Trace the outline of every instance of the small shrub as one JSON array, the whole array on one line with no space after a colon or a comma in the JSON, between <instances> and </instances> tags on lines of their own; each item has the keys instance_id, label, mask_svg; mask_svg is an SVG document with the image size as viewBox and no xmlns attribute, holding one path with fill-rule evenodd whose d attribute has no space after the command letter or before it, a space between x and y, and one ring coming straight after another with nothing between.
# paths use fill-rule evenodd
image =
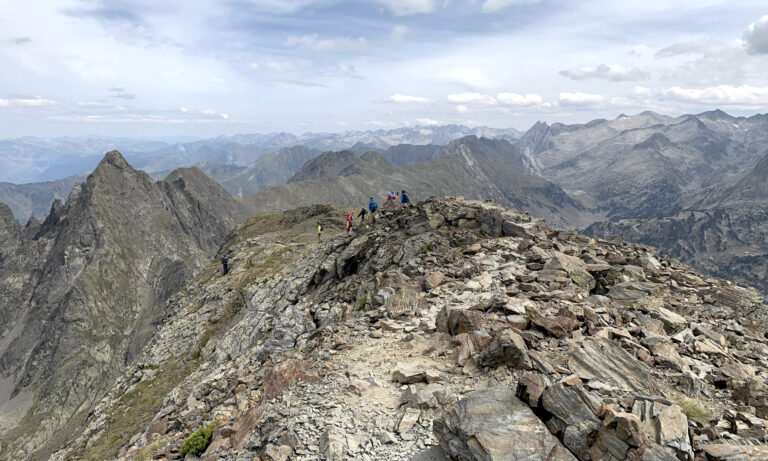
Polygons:
<instances>
[{"instance_id":1,"label":"small shrub","mask_svg":"<svg viewBox=\"0 0 768 461\"><path fill-rule=\"evenodd\" d=\"M421 247L421 252L424 254L428 253L431 249L431 245L429 242Z\"/></svg>"},{"instance_id":2,"label":"small shrub","mask_svg":"<svg viewBox=\"0 0 768 461\"><path fill-rule=\"evenodd\" d=\"M360 299L358 306L358 310L360 311L364 309L367 301L367 296L362 296Z\"/></svg>"},{"instance_id":3,"label":"small shrub","mask_svg":"<svg viewBox=\"0 0 768 461\"><path fill-rule=\"evenodd\" d=\"M715 419L715 415L705 407L703 403L696 399L690 398L680 395L670 396L670 400L681 407L688 418L688 419L699 423L706 426L711 420Z\"/></svg>"},{"instance_id":4,"label":"small shrub","mask_svg":"<svg viewBox=\"0 0 768 461\"><path fill-rule=\"evenodd\" d=\"M199 429L185 439L182 445L180 453L182 457L187 454L191 454L195 456L201 456L210 444L216 424L213 423Z\"/></svg>"}]
</instances>

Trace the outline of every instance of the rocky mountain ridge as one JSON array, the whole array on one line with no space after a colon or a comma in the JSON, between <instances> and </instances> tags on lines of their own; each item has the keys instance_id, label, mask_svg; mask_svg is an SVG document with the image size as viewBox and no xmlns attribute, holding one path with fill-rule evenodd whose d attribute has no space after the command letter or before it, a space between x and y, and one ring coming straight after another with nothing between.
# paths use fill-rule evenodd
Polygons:
<instances>
[{"instance_id":1,"label":"rocky mountain ridge","mask_svg":"<svg viewBox=\"0 0 768 461\"><path fill-rule=\"evenodd\" d=\"M163 323L137 359L87 417L82 433L70 441L52 459L180 459L185 441L210 435L200 452L201 459L264 460L512 460L516 459L597 460L763 459L768 456L765 427L768 414L766 307L755 290L693 272L688 266L657 254L653 248L553 230L542 220L490 203L444 198L379 211L352 235L331 235L321 244L313 243L315 223L334 223L343 210L320 206L257 216L240 228L222 250L232 261L231 273L222 277L215 261L170 300Z\"/></svg>"},{"instance_id":2,"label":"rocky mountain ridge","mask_svg":"<svg viewBox=\"0 0 768 461\"><path fill-rule=\"evenodd\" d=\"M85 182L74 187L65 204L57 200L45 221L30 220L25 226L18 225L4 205L0 214L0 312L5 322L0 326L0 458L21 460L55 443L60 430L72 429L124 368L134 360L159 323L168 298L182 287L218 249L232 228L252 212L197 169L179 169L160 182L153 181L146 173L133 169L117 151L109 152Z\"/></svg>"}]
</instances>

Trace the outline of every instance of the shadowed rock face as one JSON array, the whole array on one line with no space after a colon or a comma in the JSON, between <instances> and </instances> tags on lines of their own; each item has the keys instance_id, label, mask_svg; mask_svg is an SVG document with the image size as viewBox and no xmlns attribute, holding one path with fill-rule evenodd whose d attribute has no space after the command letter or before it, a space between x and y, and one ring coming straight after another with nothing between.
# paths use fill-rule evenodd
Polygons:
<instances>
[{"instance_id":1,"label":"shadowed rock face","mask_svg":"<svg viewBox=\"0 0 768 461\"><path fill-rule=\"evenodd\" d=\"M165 181L155 182L144 173L133 169L117 151L108 153L87 180L73 189L66 203L55 202L45 222L31 222L24 228L8 225L6 213L0 207L0 253L3 263L0 267L0 313L4 321L0 328L0 374L4 387L0 404L7 408L16 408L15 423L21 423L14 432L4 429L3 440L12 440L25 451L42 447L54 430L61 427L77 412L89 407L120 372L134 359L155 329L169 295L179 290L216 251L232 229L247 216L249 210L197 169L176 170ZM7 404L18 399L26 401L21 407ZM33 412L42 416L31 423L29 417Z\"/></svg>"}]
</instances>

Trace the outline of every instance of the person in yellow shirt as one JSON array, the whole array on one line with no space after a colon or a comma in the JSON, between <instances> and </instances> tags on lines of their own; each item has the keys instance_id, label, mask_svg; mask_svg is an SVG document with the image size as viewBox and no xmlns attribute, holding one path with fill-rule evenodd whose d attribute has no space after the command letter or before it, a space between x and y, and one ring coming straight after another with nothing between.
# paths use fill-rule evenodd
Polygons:
<instances>
[{"instance_id":1,"label":"person in yellow shirt","mask_svg":"<svg viewBox=\"0 0 768 461\"><path fill-rule=\"evenodd\" d=\"M323 229L319 222L318 223L317 227L318 237L318 242L322 242L322 233Z\"/></svg>"}]
</instances>

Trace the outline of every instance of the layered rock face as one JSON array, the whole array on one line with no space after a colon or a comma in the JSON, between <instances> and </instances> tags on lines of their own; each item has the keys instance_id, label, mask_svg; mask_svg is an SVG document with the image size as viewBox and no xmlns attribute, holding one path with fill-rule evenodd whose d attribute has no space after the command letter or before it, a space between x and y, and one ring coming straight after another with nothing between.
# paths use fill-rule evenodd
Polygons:
<instances>
[{"instance_id":1,"label":"layered rock face","mask_svg":"<svg viewBox=\"0 0 768 461\"><path fill-rule=\"evenodd\" d=\"M5 459L44 458L50 445L60 442L61 431L74 430L92 405L135 358L152 335L164 313L167 298L182 287L218 249L232 229L249 214L248 209L197 169L179 169L162 182L154 182L144 173L133 169L116 150L107 154L96 170L72 191L66 203L55 202L45 222L32 220L25 227L17 226L0 206L0 312L4 321L0 327L0 457Z\"/></svg>"},{"instance_id":2,"label":"layered rock face","mask_svg":"<svg viewBox=\"0 0 768 461\"><path fill-rule=\"evenodd\" d=\"M426 200L410 207L380 210L351 235L337 235L345 210L319 206L252 218L221 251L230 256L231 272L222 277L215 262L170 300L162 326L104 399L89 414L78 437L70 440L52 459L180 459L184 442L202 427L213 431L210 443L201 451L201 460L515 460L519 459L596 460L765 459L768 455L765 430L768 405L766 378L766 310L757 291L719 279L703 276L647 247L552 230L540 219L489 203L447 198ZM318 222L327 227L326 241L318 244L312 231Z\"/></svg>"}]
</instances>

